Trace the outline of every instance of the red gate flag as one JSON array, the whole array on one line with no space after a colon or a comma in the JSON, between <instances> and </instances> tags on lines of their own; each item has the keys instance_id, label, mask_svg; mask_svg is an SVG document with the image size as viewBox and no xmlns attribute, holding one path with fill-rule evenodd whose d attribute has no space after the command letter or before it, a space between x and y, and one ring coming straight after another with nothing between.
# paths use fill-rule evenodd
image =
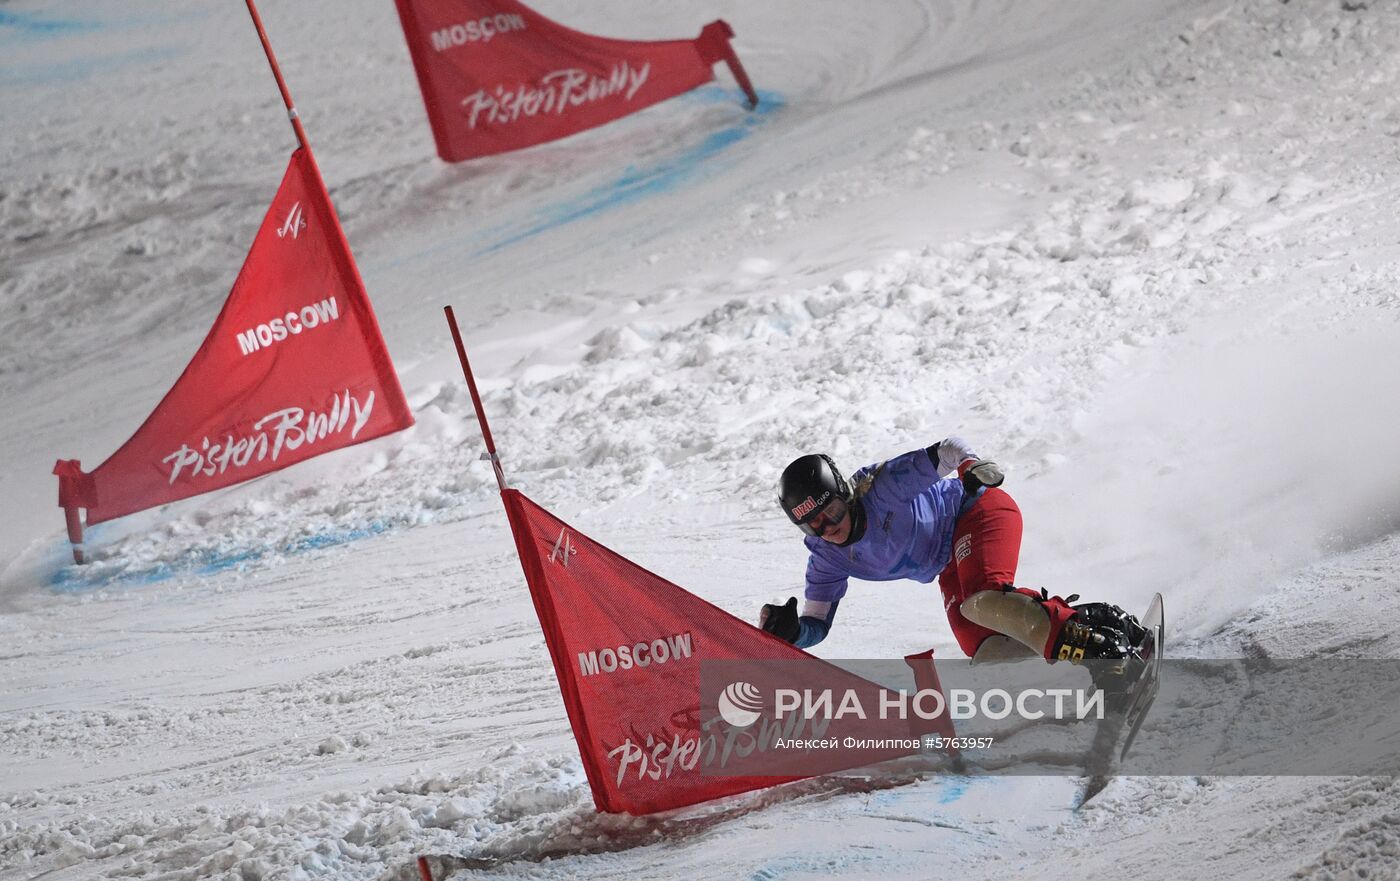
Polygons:
<instances>
[{"instance_id":1,"label":"red gate flag","mask_svg":"<svg viewBox=\"0 0 1400 881\"><path fill-rule=\"evenodd\" d=\"M725 61L748 96L751 108L758 100L729 41L734 31L723 21L712 22L693 40L637 41L602 38L569 29L512 0L395 0L441 159L451 162L508 151L559 138L611 121L712 81L714 62Z\"/></svg>"},{"instance_id":2,"label":"red gate flag","mask_svg":"<svg viewBox=\"0 0 1400 881\"><path fill-rule=\"evenodd\" d=\"M60 460L54 471L60 478L60 505L71 511L84 506L89 525L235 484L327 452L404 429L414 423L346 240L308 148L293 152L286 173L225 304L205 340L174 385L132 437L91 473L82 473L76 460Z\"/></svg>"},{"instance_id":3,"label":"red gate flag","mask_svg":"<svg viewBox=\"0 0 1400 881\"><path fill-rule=\"evenodd\" d=\"M877 685L813 657L741 620L586 537L514 489L501 490L530 592L542 627L597 809L606 812L651 813L917 752L909 747L852 750L795 763L773 751L761 756L752 750L766 749L750 733L736 732L711 713L715 701L702 699L701 662L744 662L741 671L803 663L807 682L872 694ZM859 729L890 733L887 725ZM950 730L945 721L924 730ZM725 774L724 762L739 770ZM925 677L934 675L930 661Z\"/></svg>"}]
</instances>

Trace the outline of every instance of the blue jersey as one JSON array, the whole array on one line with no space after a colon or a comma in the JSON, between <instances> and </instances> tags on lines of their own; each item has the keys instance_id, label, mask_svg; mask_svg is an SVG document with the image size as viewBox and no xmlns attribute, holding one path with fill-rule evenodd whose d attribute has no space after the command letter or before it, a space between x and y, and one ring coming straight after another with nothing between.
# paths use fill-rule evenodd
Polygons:
<instances>
[{"instance_id":1,"label":"blue jersey","mask_svg":"<svg viewBox=\"0 0 1400 881\"><path fill-rule=\"evenodd\" d=\"M955 477L940 479L927 451L922 448L891 459L882 466L868 466L853 475L853 487L873 473L877 474L862 499L866 521L864 536L844 548L810 535L804 541L811 554L806 571L806 600L818 602L835 602L845 595L849 577L870 581L909 579L924 583L932 582L951 559L953 534L964 495L963 483Z\"/></svg>"},{"instance_id":2,"label":"blue jersey","mask_svg":"<svg viewBox=\"0 0 1400 881\"><path fill-rule=\"evenodd\" d=\"M860 539L843 547L809 535L804 542L810 553L806 574L806 599L797 646L805 649L826 638L839 601L845 595L850 577L871 581L909 579L925 583L932 582L951 560L954 529L964 501L964 486L955 474L941 480L927 450L919 449L858 471L852 478L853 487L875 475L861 499L865 514L864 532Z\"/></svg>"}]
</instances>

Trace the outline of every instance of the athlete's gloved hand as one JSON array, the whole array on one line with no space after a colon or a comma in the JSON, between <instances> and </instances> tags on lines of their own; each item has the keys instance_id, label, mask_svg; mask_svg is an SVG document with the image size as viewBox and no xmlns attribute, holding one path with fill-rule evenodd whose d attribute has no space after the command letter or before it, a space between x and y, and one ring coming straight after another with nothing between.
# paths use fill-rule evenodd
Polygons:
<instances>
[{"instance_id":1,"label":"athlete's gloved hand","mask_svg":"<svg viewBox=\"0 0 1400 881\"><path fill-rule=\"evenodd\" d=\"M993 461L980 459L975 461L962 472L962 480L965 492L971 494L983 487L999 487L1004 481L1004 474L998 465Z\"/></svg>"},{"instance_id":2,"label":"athlete's gloved hand","mask_svg":"<svg viewBox=\"0 0 1400 881\"><path fill-rule=\"evenodd\" d=\"M928 448L928 452L940 478L946 477L958 469L959 465L965 461L978 459L977 455L967 440L959 436L950 436Z\"/></svg>"},{"instance_id":3,"label":"athlete's gloved hand","mask_svg":"<svg viewBox=\"0 0 1400 881\"><path fill-rule=\"evenodd\" d=\"M759 625L765 632L772 634L789 643L795 643L801 633L801 626L797 609L797 599L793 595L784 605L766 604L761 609Z\"/></svg>"}]
</instances>

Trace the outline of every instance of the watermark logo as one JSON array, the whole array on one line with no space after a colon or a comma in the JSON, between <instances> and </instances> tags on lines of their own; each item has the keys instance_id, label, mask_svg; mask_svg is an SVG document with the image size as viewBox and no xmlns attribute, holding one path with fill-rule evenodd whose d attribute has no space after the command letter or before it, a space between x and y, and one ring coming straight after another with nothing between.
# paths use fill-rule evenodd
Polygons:
<instances>
[{"instance_id":1,"label":"watermark logo","mask_svg":"<svg viewBox=\"0 0 1400 881\"><path fill-rule=\"evenodd\" d=\"M717 710L721 718L730 725L736 728L746 728L754 723L761 715L763 708L760 691L757 687L747 682L739 681L730 684L723 690L717 700Z\"/></svg>"},{"instance_id":2,"label":"watermark logo","mask_svg":"<svg viewBox=\"0 0 1400 881\"><path fill-rule=\"evenodd\" d=\"M1012 716L1025 720L1055 719L1102 720L1105 714L1105 696L1102 690L1061 688L982 689L952 688L945 692L935 689L920 689L913 692L881 688L863 696L861 689L795 688L779 687L774 690L775 718L781 720L794 713L806 719L842 720L847 718L889 720L935 720L947 716L955 720L983 719L1002 720Z\"/></svg>"}]
</instances>

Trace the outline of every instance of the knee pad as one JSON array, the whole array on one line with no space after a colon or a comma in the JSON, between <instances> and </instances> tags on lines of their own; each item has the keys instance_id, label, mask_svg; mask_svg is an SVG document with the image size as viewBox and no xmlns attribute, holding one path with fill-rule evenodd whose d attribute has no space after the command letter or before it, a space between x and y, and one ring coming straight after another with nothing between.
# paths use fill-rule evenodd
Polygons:
<instances>
[{"instance_id":1,"label":"knee pad","mask_svg":"<svg viewBox=\"0 0 1400 881\"><path fill-rule=\"evenodd\" d=\"M982 590L964 599L958 608L967 620L1002 634L1025 646L1039 656L1044 657L1052 634L1052 620L1040 601L1026 594L1014 591Z\"/></svg>"}]
</instances>

